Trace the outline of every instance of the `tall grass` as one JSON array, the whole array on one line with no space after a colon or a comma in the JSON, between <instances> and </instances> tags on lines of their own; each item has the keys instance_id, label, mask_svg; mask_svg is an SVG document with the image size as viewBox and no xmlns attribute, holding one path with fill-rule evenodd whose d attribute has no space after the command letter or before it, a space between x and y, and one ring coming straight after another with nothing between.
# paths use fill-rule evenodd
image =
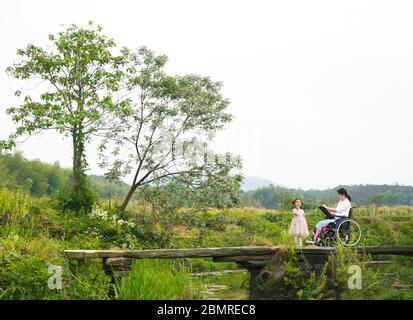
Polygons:
<instances>
[{"instance_id":1,"label":"tall grass","mask_svg":"<svg viewBox=\"0 0 413 320\"><path fill-rule=\"evenodd\" d=\"M30 197L27 195L20 192L12 192L7 189L3 188L0 191L0 218L3 220L8 220L15 224L21 221L26 218L29 212L30 202Z\"/></svg>"},{"instance_id":2,"label":"tall grass","mask_svg":"<svg viewBox=\"0 0 413 320\"><path fill-rule=\"evenodd\" d=\"M156 260L139 260L134 262L132 269L128 276L123 279L118 285L118 290L119 298L123 300L162 300L197 299L202 298L201 289L201 284L195 279L191 278L188 268L178 261Z\"/></svg>"},{"instance_id":3,"label":"tall grass","mask_svg":"<svg viewBox=\"0 0 413 320\"><path fill-rule=\"evenodd\" d=\"M399 217L401 216L406 217L413 217L413 207L409 206L382 207L372 206L368 206L370 207L362 207L356 208L355 213L358 217Z\"/></svg>"}]
</instances>

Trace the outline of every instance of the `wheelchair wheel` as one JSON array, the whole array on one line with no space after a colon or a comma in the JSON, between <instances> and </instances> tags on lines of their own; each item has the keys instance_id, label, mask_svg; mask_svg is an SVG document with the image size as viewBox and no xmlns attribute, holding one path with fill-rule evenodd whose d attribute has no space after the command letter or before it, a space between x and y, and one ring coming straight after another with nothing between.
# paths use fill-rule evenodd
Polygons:
<instances>
[{"instance_id":1,"label":"wheelchair wheel","mask_svg":"<svg viewBox=\"0 0 413 320\"><path fill-rule=\"evenodd\" d=\"M350 219L346 219L344 220L339 222L338 227L337 225L336 232L337 238L341 244L345 246L350 247L357 245L361 239L362 233L360 226L356 221Z\"/></svg>"}]
</instances>

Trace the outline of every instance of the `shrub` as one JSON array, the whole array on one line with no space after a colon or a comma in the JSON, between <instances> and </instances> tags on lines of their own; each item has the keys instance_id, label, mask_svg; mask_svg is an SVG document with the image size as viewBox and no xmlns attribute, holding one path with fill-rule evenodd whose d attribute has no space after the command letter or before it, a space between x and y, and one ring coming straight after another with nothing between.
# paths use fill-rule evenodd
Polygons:
<instances>
[{"instance_id":1,"label":"shrub","mask_svg":"<svg viewBox=\"0 0 413 320\"><path fill-rule=\"evenodd\" d=\"M332 277L330 287L332 287L335 292L337 297L347 299L374 299L378 292L384 289L380 286L380 282L378 278L378 272L370 268L369 264L372 260L370 256L365 254L360 254L349 248L341 247L337 247L335 254L330 256L327 264L332 271ZM348 284L349 278L351 275L349 272L349 266L355 266L361 269L361 289L349 289Z\"/></svg>"},{"instance_id":2,"label":"shrub","mask_svg":"<svg viewBox=\"0 0 413 320\"><path fill-rule=\"evenodd\" d=\"M73 190L70 188L66 188L65 190L58 192L56 199L60 209L63 211L73 211L77 213L89 213L92 209L94 204L97 200L98 196L92 189L89 185L89 182L87 181L82 188L79 196L74 201Z\"/></svg>"},{"instance_id":3,"label":"shrub","mask_svg":"<svg viewBox=\"0 0 413 320\"><path fill-rule=\"evenodd\" d=\"M0 299L58 299L62 298L61 292L54 290L50 290L47 285L50 276L47 265L39 257L35 256L22 257L22 256L11 254L3 255L0 264Z\"/></svg>"}]
</instances>

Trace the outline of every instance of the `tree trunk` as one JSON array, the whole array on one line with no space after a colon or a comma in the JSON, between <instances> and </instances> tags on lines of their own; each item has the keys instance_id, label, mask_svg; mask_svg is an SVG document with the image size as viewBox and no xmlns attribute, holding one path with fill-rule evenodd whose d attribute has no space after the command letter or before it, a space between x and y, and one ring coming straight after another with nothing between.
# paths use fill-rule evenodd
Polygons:
<instances>
[{"instance_id":1,"label":"tree trunk","mask_svg":"<svg viewBox=\"0 0 413 320\"><path fill-rule=\"evenodd\" d=\"M72 195L75 199L77 192L78 194L79 178L77 173L78 169L78 161L77 142L77 135L75 131L77 129L74 129L73 136L73 140L72 144L73 150L73 156L72 175Z\"/></svg>"},{"instance_id":2,"label":"tree trunk","mask_svg":"<svg viewBox=\"0 0 413 320\"><path fill-rule=\"evenodd\" d=\"M81 127L75 126L73 130L72 136L73 142L73 150L72 183L72 208L79 211L81 204L80 200L82 191L85 186L84 160L84 140L82 135L82 131Z\"/></svg>"},{"instance_id":3,"label":"tree trunk","mask_svg":"<svg viewBox=\"0 0 413 320\"><path fill-rule=\"evenodd\" d=\"M128 193L123 202L118 208L118 212L123 212L126 208L132 197L134 193L138 187L137 183L136 185L132 185Z\"/></svg>"}]
</instances>

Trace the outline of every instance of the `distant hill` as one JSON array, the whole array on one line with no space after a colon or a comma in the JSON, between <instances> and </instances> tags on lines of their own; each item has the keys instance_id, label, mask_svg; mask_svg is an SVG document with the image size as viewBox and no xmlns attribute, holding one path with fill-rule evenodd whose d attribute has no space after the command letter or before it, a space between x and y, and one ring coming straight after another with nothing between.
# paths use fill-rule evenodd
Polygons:
<instances>
[{"instance_id":1,"label":"distant hill","mask_svg":"<svg viewBox=\"0 0 413 320\"><path fill-rule=\"evenodd\" d=\"M241 186L241 189L246 192L256 189L269 186L271 185L278 186L278 185L273 182L272 181L253 176L248 176L246 177L245 177Z\"/></svg>"},{"instance_id":2,"label":"distant hill","mask_svg":"<svg viewBox=\"0 0 413 320\"><path fill-rule=\"evenodd\" d=\"M126 195L130 188L130 186L124 182L123 181L117 182L119 183L110 182L103 176L95 175L91 175L89 176L92 182L92 186L97 193L102 197L119 196Z\"/></svg>"},{"instance_id":3,"label":"distant hill","mask_svg":"<svg viewBox=\"0 0 413 320\"><path fill-rule=\"evenodd\" d=\"M279 187L271 185L248 191L243 193L243 201L244 205L259 206L272 209L275 208L289 207L293 198L298 197L302 198L307 208L316 207L323 203L331 204L336 202L336 190L341 187L346 188L352 197L352 202L355 206L368 204L393 206L391 205L408 205L413 206L413 186L395 185L345 185L325 190L305 190Z\"/></svg>"}]
</instances>

